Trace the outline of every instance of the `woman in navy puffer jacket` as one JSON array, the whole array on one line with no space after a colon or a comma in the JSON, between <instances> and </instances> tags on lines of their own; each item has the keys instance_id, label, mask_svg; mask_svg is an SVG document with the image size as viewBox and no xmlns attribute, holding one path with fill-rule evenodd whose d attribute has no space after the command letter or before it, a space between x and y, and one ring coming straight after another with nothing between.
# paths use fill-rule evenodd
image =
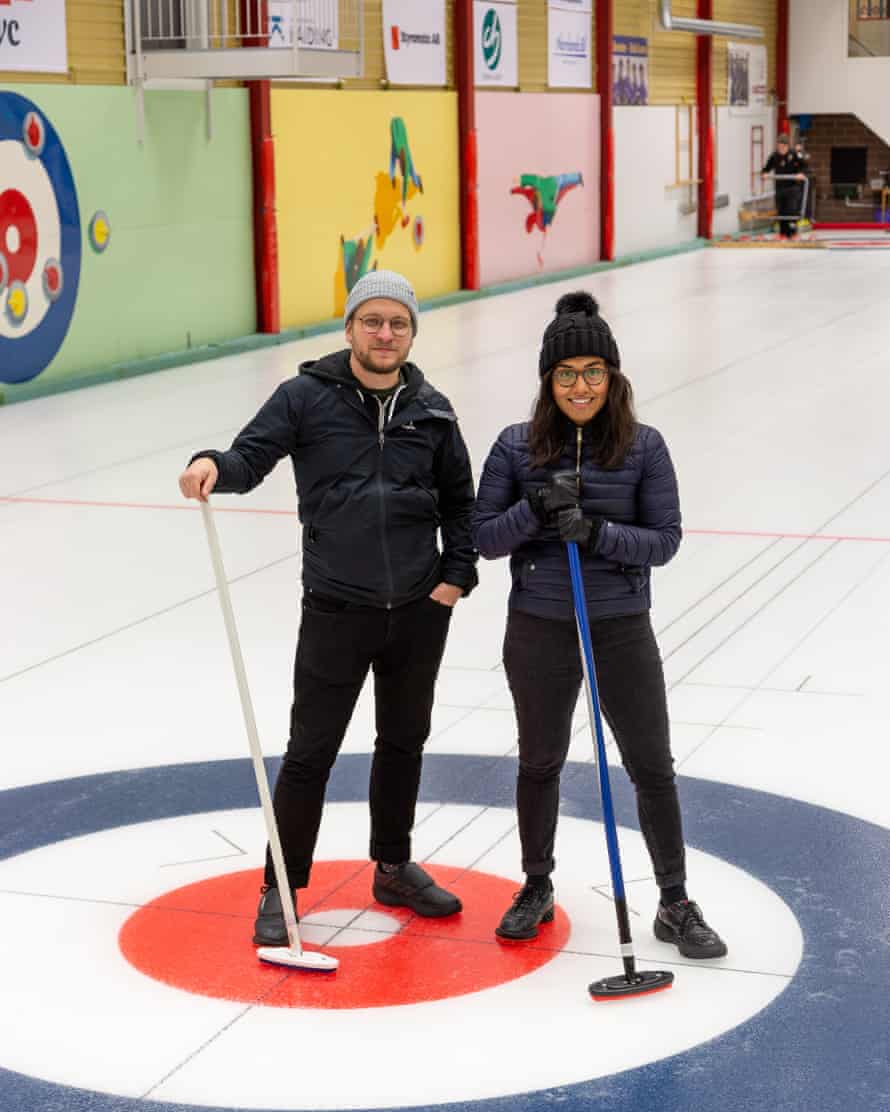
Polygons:
<instances>
[{"instance_id":1,"label":"woman in navy puffer jacket","mask_svg":"<svg viewBox=\"0 0 890 1112\"><path fill-rule=\"evenodd\" d=\"M553 857L559 802L559 780L569 747L572 716L582 679L565 542L576 541L580 551L602 709L636 790L640 823L661 895L654 925L655 937L675 944L686 958L711 958L726 955L726 946L687 895L683 835L671 753L662 662L649 619L651 567L665 564L675 555L682 535L676 476L661 433L635 420L630 382L621 374L618 347L592 296L579 292L563 296L544 335L539 364L541 384L531 421L506 427L489 453L480 484L474 523L476 545L484 558L510 556L512 580L503 658L517 717L519 740L517 807L525 884L495 930L498 937L521 941L537 937L539 923L553 920Z\"/></svg>"}]
</instances>

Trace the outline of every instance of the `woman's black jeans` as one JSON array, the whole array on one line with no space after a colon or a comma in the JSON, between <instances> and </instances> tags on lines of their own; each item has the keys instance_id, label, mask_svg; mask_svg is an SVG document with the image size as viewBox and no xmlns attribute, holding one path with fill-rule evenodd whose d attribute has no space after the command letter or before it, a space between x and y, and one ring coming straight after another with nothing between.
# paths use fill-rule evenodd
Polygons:
<instances>
[{"instance_id":1,"label":"woman's black jeans","mask_svg":"<svg viewBox=\"0 0 890 1112\"><path fill-rule=\"evenodd\" d=\"M296 654L290 740L275 786L273 803L291 888L306 887L322 815L327 781L369 669L373 669L377 730L370 776L369 799L371 818L370 857L386 863L399 864L409 860L424 743L429 735L435 683L445 645L451 609L427 597L390 610L361 606L306 594ZM267 852L265 883L275 885L271 855Z\"/></svg>"},{"instance_id":2,"label":"woman's black jeans","mask_svg":"<svg viewBox=\"0 0 890 1112\"><path fill-rule=\"evenodd\" d=\"M591 621L591 635L602 712L615 737L625 767L636 789L639 820L660 889L685 883L685 857L681 818L670 749L665 685L661 658L647 613ZM519 766L516 795L523 870L529 876L549 875L555 867L554 849L559 803L559 781L570 743L571 721L583 678L575 622L540 618L520 611L510 610L504 645L504 662L516 712L519 735Z\"/></svg>"}]
</instances>

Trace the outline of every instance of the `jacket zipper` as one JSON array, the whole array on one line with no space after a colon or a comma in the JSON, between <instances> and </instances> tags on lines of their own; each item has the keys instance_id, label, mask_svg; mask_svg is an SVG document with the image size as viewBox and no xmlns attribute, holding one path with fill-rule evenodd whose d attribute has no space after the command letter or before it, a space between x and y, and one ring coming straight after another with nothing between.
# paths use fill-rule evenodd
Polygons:
<instances>
[{"instance_id":1,"label":"jacket zipper","mask_svg":"<svg viewBox=\"0 0 890 1112\"><path fill-rule=\"evenodd\" d=\"M579 425L576 430L576 472L578 480L578 491L579 499L581 494L581 460L582 450L583 428Z\"/></svg>"},{"instance_id":2,"label":"jacket zipper","mask_svg":"<svg viewBox=\"0 0 890 1112\"><path fill-rule=\"evenodd\" d=\"M387 417L385 403L377 397L378 411L378 440L380 452L378 463L377 484L380 508L380 537L389 596L386 606L387 611L392 608L394 592L394 584L391 560L386 531L386 509L385 488L383 472L383 453L385 441L385 434L384 430ZM399 386L391 398L389 405L389 418L391 421L398 397L405 386Z\"/></svg>"}]
</instances>

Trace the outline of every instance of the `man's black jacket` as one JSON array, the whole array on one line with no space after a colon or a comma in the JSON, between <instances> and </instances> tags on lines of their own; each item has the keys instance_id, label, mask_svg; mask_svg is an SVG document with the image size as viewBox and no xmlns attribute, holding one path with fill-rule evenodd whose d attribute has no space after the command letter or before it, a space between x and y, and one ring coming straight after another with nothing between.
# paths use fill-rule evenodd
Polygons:
<instances>
[{"instance_id":1,"label":"man's black jacket","mask_svg":"<svg viewBox=\"0 0 890 1112\"><path fill-rule=\"evenodd\" d=\"M783 178L789 175L797 175L803 171L804 163L801 157L795 152L789 149L783 156L777 150L772 153L763 168L763 173L773 173ZM774 185L777 193L790 193L800 189L802 183L797 181L783 180L777 180Z\"/></svg>"},{"instance_id":2,"label":"man's black jacket","mask_svg":"<svg viewBox=\"0 0 890 1112\"><path fill-rule=\"evenodd\" d=\"M396 606L424 597L440 580L469 590L477 583L476 554L470 532L475 489L468 454L449 401L429 384L416 366L407 362L402 369L404 384L382 410L376 397L364 393L349 368L348 349L301 365L298 376L281 384L226 452L202 451L193 456L213 458L220 472L215 492L244 493L256 487L282 457L290 455L295 474L303 534L303 582L306 589L322 595L373 606ZM439 552L436 533L441 527L444 551Z\"/></svg>"}]
</instances>

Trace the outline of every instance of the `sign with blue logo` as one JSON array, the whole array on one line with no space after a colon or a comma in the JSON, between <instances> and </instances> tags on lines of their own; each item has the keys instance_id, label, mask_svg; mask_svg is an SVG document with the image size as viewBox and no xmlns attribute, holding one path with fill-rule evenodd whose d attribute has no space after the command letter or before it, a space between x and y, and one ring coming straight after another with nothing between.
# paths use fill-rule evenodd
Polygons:
<instances>
[{"instance_id":1,"label":"sign with blue logo","mask_svg":"<svg viewBox=\"0 0 890 1112\"><path fill-rule=\"evenodd\" d=\"M592 0L548 0L548 86L560 88L592 88L592 37L593 27Z\"/></svg>"}]
</instances>

